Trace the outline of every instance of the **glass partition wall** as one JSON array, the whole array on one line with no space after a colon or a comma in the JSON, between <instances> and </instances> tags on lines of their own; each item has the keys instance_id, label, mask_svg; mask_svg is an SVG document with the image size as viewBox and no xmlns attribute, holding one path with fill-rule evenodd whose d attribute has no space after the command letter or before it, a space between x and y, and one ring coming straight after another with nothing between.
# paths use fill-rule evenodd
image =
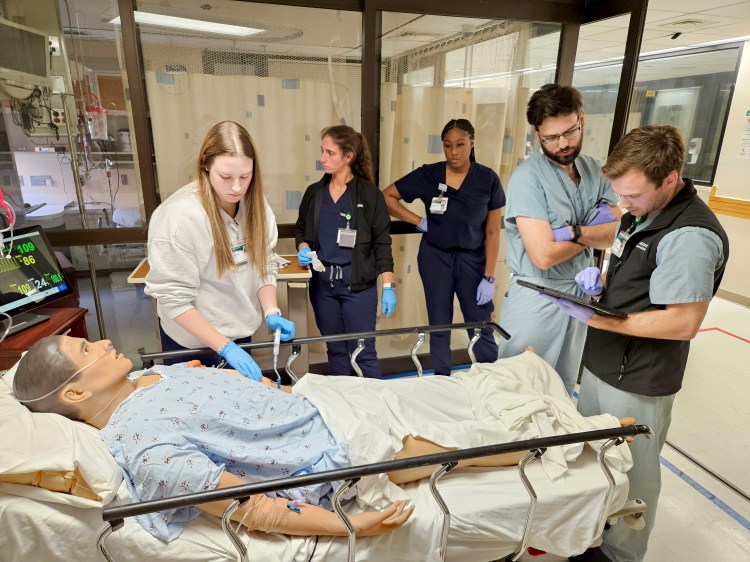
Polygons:
<instances>
[{"instance_id":1,"label":"glass partition wall","mask_svg":"<svg viewBox=\"0 0 750 562\"><path fill-rule=\"evenodd\" d=\"M225 0L171 3L127 0L60 0L49 10L37 10L35 2L0 0L0 17L44 32L50 39L49 83L36 94L0 85L0 184L22 223L41 224L91 286L91 311L102 334L116 339L121 322L109 320L101 296L114 287L123 296L122 283L145 255L146 221L157 204L192 179L198 148L207 129L221 119L233 119L248 127L258 145L267 195L280 227L280 253L293 253L292 228L304 188L320 177L319 136L322 127L345 122L377 141L372 148L381 189L421 164L443 159L439 135L447 119L466 117L476 126L476 160L496 170L505 185L516 166L536 147L523 113L530 93L557 77L563 24L551 23L543 1L494 7L515 16L511 19L476 17L481 7L465 5L465 15L439 16L426 13L438 6L415 0L410 12L398 12L389 2L332 0L323 9L301 0L308 7ZM631 106L631 125L675 119L690 140L693 177L711 178L726 108L738 50L735 46L722 54L707 51L668 60L659 54L642 61ZM616 104L627 15L580 26L581 37L602 39L601 49L575 54L575 71L568 74L584 94L587 117L586 151L604 160ZM417 235L397 234L393 244L399 288L399 308L391 319L380 318L379 328L426 324L423 292L415 267ZM575 27L584 4L568 3L556 16ZM380 351L382 357L407 355L411 344L393 342ZM177 24L147 23L140 13L181 18ZM496 269L500 285L507 281L502 252ZM230 24L232 34L203 24ZM459 6L444 7L447 13L460 14ZM456 336L454 346L463 348L466 340ZM562 58L572 68L572 50ZM316 333L311 313L308 334Z\"/></svg>"}]
</instances>

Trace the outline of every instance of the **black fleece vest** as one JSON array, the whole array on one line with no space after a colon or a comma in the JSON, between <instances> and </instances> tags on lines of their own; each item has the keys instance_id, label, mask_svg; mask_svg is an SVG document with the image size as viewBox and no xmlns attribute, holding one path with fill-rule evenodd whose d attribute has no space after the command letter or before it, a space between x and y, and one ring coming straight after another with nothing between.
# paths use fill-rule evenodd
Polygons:
<instances>
[{"instance_id":1,"label":"black fleece vest","mask_svg":"<svg viewBox=\"0 0 750 562\"><path fill-rule=\"evenodd\" d=\"M600 302L627 312L637 312L665 308L665 306L652 304L649 297L649 279L656 268L656 258L659 242L668 234L680 228L691 226L704 228L712 231L720 237L723 244L724 261L714 274L713 294L717 292L728 258L729 247L727 235L715 215L698 196L691 180L683 178L685 185L649 226L630 236L620 258L611 255L607 271L607 289ZM681 387L689 350L689 341L665 340L624 335L589 327L583 355L583 365L599 378L614 387L632 393L650 396L662 396L676 393ZM628 230L636 218L627 213L622 218L620 230Z\"/></svg>"}]
</instances>

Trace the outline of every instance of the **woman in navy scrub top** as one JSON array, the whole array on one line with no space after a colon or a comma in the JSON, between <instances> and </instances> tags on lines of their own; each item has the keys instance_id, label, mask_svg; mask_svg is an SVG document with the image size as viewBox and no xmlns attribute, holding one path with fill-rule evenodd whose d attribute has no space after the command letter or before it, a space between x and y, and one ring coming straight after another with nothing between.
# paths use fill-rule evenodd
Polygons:
<instances>
[{"instance_id":1,"label":"woman in navy scrub top","mask_svg":"<svg viewBox=\"0 0 750 562\"><path fill-rule=\"evenodd\" d=\"M453 323L453 298L457 294L465 322L489 321L493 312L494 272L498 256L501 210L505 203L505 197L498 175L490 169L474 162L474 128L467 119L453 119L446 124L441 135L446 161L423 165L395 182L383 191L388 209L392 216L415 225L423 234L418 255L418 267L423 284L430 326ZM431 332L430 353L435 373L448 375L451 371L450 332ZM490 329L485 329L473 348L478 362L495 362L498 350ZM402 199L409 203L416 199L423 201L425 208L424 218L412 212L401 203Z\"/></svg>"},{"instance_id":2,"label":"woman in navy scrub top","mask_svg":"<svg viewBox=\"0 0 750 562\"><path fill-rule=\"evenodd\" d=\"M382 311L388 318L396 308L389 214L380 190L374 183L373 166L368 146L362 135L349 126L333 126L322 132L320 161L326 173L321 180L307 188L300 206L295 238L299 262L305 266L312 262L311 251L315 251L325 268L322 272L313 270L310 288L310 297L319 331L324 335L373 331L375 327L378 301L377 278L380 273L383 281ZM356 340L327 343L330 375L351 375L350 354L356 349ZM374 339L368 338L356 361L366 377L381 378Z\"/></svg>"}]
</instances>

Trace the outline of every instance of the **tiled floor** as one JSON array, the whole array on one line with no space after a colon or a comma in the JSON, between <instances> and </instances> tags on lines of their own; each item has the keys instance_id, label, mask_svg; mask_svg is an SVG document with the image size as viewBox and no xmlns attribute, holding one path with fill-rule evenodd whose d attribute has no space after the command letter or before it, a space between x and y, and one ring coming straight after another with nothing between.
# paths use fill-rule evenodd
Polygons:
<instances>
[{"instance_id":1,"label":"tiled floor","mask_svg":"<svg viewBox=\"0 0 750 562\"><path fill-rule=\"evenodd\" d=\"M669 440L744 493L750 496L750 440L747 435L750 424L750 373L746 367L750 362L750 310L720 299L714 299L700 334L693 342L684 385L675 402ZM750 560L750 501L667 445L663 452L664 463L662 467L663 489L659 512L646 562L741 561ZM155 335L150 299L126 282L122 273L100 278L102 302L109 335L129 357L136 359L138 346L154 350ZM525 554L522 561L559 562L566 559L550 555L533 558ZM82 282L82 305L93 309L89 290ZM89 327L92 339L96 337L95 316L91 314L94 324Z\"/></svg>"}]
</instances>

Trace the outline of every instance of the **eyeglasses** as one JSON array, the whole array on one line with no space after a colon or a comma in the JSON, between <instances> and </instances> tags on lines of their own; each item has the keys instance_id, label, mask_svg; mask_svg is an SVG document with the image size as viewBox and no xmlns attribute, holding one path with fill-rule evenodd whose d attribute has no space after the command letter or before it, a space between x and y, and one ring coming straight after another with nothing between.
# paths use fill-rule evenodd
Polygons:
<instances>
[{"instance_id":1,"label":"eyeglasses","mask_svg":"<svg viewBox=\"0 0 750 562\"><path fill-rule=\"evenodd\" d=\"M567 140L572 139L578 136L582 129L582 127L580 124L580 118L579 116L576 127L568 130L563 133L558 135L542 136L539 137L541 142L546 145L553 145L559 143L559 140L564 137ZM539 130L537 127L537 133Z\"/></svg>"}]
</instances>

